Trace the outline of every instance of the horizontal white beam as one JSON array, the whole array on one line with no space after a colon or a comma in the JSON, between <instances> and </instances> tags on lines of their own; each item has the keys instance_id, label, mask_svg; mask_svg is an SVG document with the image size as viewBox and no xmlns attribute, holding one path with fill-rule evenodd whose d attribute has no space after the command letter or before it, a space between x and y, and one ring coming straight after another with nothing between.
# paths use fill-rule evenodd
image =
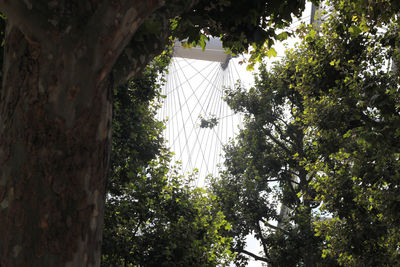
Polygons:
<instances>
[{"instance_id":1,"label":"horizontal white beam","mask_svg":"<svg viewBox=\"0 0 400 267\"><path fill-rule=\"evenodd\" d=\"M206 42L206 46L204 52L200 46L189 48L184 48L181 43L181 41L176 41L174 46L174 50L173 57L180 57L185 58L202 60L219 62L224 63L229 59L229 54L225 53L225 51L222 46L222 42L216 38L210 38L210 40Z\"/></svg>"}]
</instances>

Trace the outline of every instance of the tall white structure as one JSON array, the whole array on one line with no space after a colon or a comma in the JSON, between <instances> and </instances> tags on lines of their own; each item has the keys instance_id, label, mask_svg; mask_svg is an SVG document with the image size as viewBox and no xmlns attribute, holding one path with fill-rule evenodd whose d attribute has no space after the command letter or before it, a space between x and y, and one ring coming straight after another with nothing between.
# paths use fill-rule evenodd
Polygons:
<instances>
[{"instance_id":1,"label":"tall white structure","mask_svg":"<svg viewBox=\"0 0 400 267\"><path fill-rule=\"evenodd\" d=\"M221 42L217 39L211 39L207 44L204 52L200 47L184 48L179 41L175 45L172 63L169 68L166 85L161 93L166 96L163 106L158 115L160 119L166 119L166 128L164 135L168 142L167 144L175 154L174 161L182 162L182 172L186 173L198 168L198 176L197 185L203 185L205 176L210 174L217 175L217 166L223 162L222 153L222 146L239 131L237 127L241 120L232 111L223 100L225 88L234 86L239 77L238 66L229 54L225 53Z\"/></svg>"}]
</instances>

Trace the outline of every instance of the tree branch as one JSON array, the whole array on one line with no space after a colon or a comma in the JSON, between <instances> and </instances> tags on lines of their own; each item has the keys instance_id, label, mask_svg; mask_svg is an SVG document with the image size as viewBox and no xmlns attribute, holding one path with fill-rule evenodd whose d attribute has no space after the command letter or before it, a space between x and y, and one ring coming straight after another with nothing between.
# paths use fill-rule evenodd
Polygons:
<instances>
[{"instance_id":1,"label":"tree branch","mask_svg":"<svg viewBox=\"0 0 400 267\"><path fill-rule=\"evenodd\" d=\"M265 239L264 239L260 223L260 221L258 221L257 224L257 230L258 230L261 241L261 242L263 249L264 253L269 260L270 258L268 252L268 250L265 243L266 243Z\"/></svg>"},{"instance_id":2,"label":"tree branch","mask_svg":"<svg viewBox=\"0 0 400 267\"><path fill-rule=\"evenodd\" d=\"M44 14L47 9L47 2L43 1L33 0L35 1L25 0L26 1L18 0L0 0L0 10L7 18L8 22L18 27L24 34L27 39L30 43L37 43L41 40L46 40L46 33L51 27L51 25L47 19L49 18Z\"/></svg>"},{"instance_id":3,"label":"tree branch","mask_svg":"<svg viewBox=\"0 0 400 267\"><path fill-rule=\"evenodd\" d=\"M268 122L272 124L279 133L281 137L281 139L285 142L290 143L288 144L294 145L294 144L290 139L288 140L284 139L285 135L280 127L281 126L278 126L275 122L271 121L273 122Z\"/></svg>"},{"instance_id":4,"label":"tree branch","mask_svg":"<svg viewBox=\"0 0 400 267\"><path fill-rule=\"evenodd\" d=\"M290 232L277 226L275 226L271 224L264 220L261 220L264 225L275 230L280 231L288 235L290 234Z\"/></svg>"},{"instance_id":5,"label":"tree branch","mask_svg":"<svg viewBox=\"0 0 400 267\"><path fill-rule=\"evenodd\" d=\"M90 19L84 31L82 36L86 39L86 43L89 45L92 52L92 63L93 69L97 74L97 84L104 80L110 72L115 63L138 29L139 27L148 16L164 4L164 0L157 0L149 1L145 0L129 1L125 0L113 5L109 1L105 1L98 7L96 11Z\"/></svg>"},{"instance_id":6,"label":"tree branch","mask_svg":"<svg viewBox=\"0 0 400 267\"><path fill-rule=\"evenodd\" d=\"M187 0L184 7L180 5L178 6L171 1L167 1L165 5L158 9L149 17L145 20L144 24L138 30L134 37L129 43L119 57L113 68L113 76L115 84L118 85L125 83L130 79L140 73L143 69L153 58L161 53L166 46L172 33L171 30L170 21L177 16L190 10L199 0ZM152 30L147 29L147 25L153 25Z\"/></svg>"},{"instance_id":7,"label":"tree branch","mask_svg":"<svg viewBox=\"0 0 400 267\"><path fill-rule=\"evenodd\" d=\"M170 25L170 18L164 14L158 14L162 12L157 12L149 17L138 30L135 36L140 36L137 38L133 38L121 54L113 67L113 76L115 85L120 85L125 83L142 71L147 64L155 57L161 53L168 43L171 32ZM158 32L152 32L146 31L146 21L149 21L149 24L155 21L159 27Z\"/></svg>"},{"instance_id":8,"label":"tree branch","mask_svg":"<svg viewBox=\"0 0 400 267\"><path fill-rule=\"evenodd\" d=\"M285 171L289 173L293 176L297 176L298 178L299 174L297 173L296 173L290 169L286 169ZM290 181L296 184L300 184L298 183L300 182L294 181L290 179Z\"/></svg>"},{"instance_id":9,"label":"tree branch","mask_svg":"<svg viewBox=\"0 0 400 267\"><path fill-rule=\"evenodd\" d=\"M298 186L299 184L298 182L294 182L290 177L288 174L287 178L285 175L285 179L289 187L289 188L292 192L296 198L298 204L299 202L300 204L300 199L297 195L297 193L293 185L293 183L296 183ZM289 171L287 172L291 173L290 168L289 169L286 165L286 170L284 171ZM298 174L295 175L298 176Z\"/></svg>"},{"instance_id":10,"label":"tree branch","mask_svg":"<svg viewBox=\"0 0 400 267\"><path fill-rule=\"evenodd\" d=\"M288 122L287 122L279 116L278 115L274 115L274 113L269 114L267 115L272 119L280 122L285 125L286 129L289 125Z\"/></svg>"},{"instance_id":11,"label":"tree branch","mask_svg":"<svg viewBox=\"0 0 400 267\"><path fill-rule=\"evenodd\" d=\"M267 136L277 145L283 149L288 155L291 155L292 154L290 150L275 137L267 130L264 131Z\"/></svg>"},{"instance_id":12,"label":"tree branch","mask_svg":"<svg viewBox=\"0 0 400 267\"><path fill-rule=\"evenodd\" d=\"M272 263L269 260L263 257L257 255L244 249L240 249L242 250L236 252L241 253L242 253L247 255L255 259L255 260L262 261L268 263Z\"/></svg>"}]
</instances>

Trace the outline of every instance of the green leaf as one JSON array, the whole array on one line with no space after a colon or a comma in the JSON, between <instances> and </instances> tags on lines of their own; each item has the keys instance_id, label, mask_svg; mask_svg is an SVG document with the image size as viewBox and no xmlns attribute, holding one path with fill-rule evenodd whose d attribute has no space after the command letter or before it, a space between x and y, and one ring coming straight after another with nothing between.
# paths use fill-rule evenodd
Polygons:
<instances>
[{"instance_id":1,"label":"green leaf","mask_svg":"<svg viewBox=\"0 0 400 267\"><path fill-rule=\"evenodd\" d=\"M277 56L277 53L275 49L274 48L270 48L267 52L266 55L267 53L268 58L275 57Z\"/></svg>"},{"instance_id":2,"label":"green leaf","mask_svg":"<svg viewBox=\"0 0 400 267\"><path fill-rule=\"evenodd\" d=\"M358 26L354 25L352 25L348 30L351 34L353 36L358 36L362 31Z\"/></svg>"},{"instance_id":3,"label":"green leaf","mask_svg":"<svg viewBox=\"0 0 400 267\"><path fill-rule=\"evenodd\" d=\"M277 41L278 40L279 41L283 41L287 39L289 35L288 32L283 32L279 34L276 36Z\"/></svg>"}]
</instances>

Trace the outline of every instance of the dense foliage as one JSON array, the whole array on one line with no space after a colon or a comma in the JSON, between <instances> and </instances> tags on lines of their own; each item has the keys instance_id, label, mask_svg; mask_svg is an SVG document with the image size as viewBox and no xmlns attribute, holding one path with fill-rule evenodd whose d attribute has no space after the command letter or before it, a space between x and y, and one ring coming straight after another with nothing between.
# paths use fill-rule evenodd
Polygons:
<instances>
[{"instance_id":1,"label":"dense foliage","mask_svg":"<svg viewBox=\"0 0 400 267\"><path fill-rule=\"evenodd\" d=\"M162 135L163 123L155 119L156 112L161 99L160 91L165 79L165 74L170 61L171 53L170 49L168 49L153 61L138 78L132 80L127 84L114 89L113 110L113 129L112 150L109 179L107 188L111 194L120 195L123 186L134 178L133 176L137 173L152 160L159 155L161 150L164 145Z\"/></svg>"},{"instance_id":2,"label":"dense foliage","mask_svg":"<svg viewBox=\"0 0 400 267\"><path fill-rule=\"evenodd\" d=\"M254 88L247 91L242 89L229 91L227 100L233 109L246 115L246 124L236 141L226 147L226 168L221 179L212 182L212 186L228 219L232 224L233 243L235 251L269 263L273 266L325 266L339 264L345 266L399 266L399 178L400 126L399 71L399 22L394 13L399 7L396 1L368 1L332 1L323 25L300 28L301 45L289 51L284 59L268 71L262 67ZM260 242L264 251L261 256L244 250L245 236L252 233Z\"/></svg>"},{"instance_id":3,"label":"dense foliage","mask_svg":"<svg viewBox=\"0 0 400 267\"><path fill-rule=\"evenodd\" d=\"M220 37L224 47L236 54L247 52L251 54L250 62L258 61L269 52L275 41L286 39L289 33L286 28L291 24L293 16L300 16L305 7L305 1L301 0L282 1L278 0L252 0L248 1L224 0L216 0L210 1L200 1L191 9L183 13L177 17L172 32L173 36L183 40L187 39L189 43L193 42L203 46L208 36Z\"/></svg>"},{"instance_id":4,"label":"dense foliage","mask_svg":"<svg viewBox=\"0 0 400 267\"><path fill-rule=\"evenodd\" d=\"M307 133L313 139L315 152L318 156L317 160L311 161L305 159L304 164L318 177L312 182L322 203L321 210L326 212L325 219L317 223L317 234L324 237L328 246L324 251L323 256L335 256L340 264L347 266L398 266L400 258L398 247L400 241L399 230L399 184L400 120L399 77L398 66L400 38L398 29L399 21L394 16L390 16L395 8L385 1L372 3L370 8L362 13L351 4L344 1L332 1L335 9L318 34L311 30L300 50L289 55L297 68L292 85L293 89L302 94L305 107L303 119L308 125Z\"/></svg>"},{"instance_id":5,"label":"dense foliage","mask_svg":"<svg viewBox=\"0 0 400 267\"><path fill-rule=\"evenodd\" d=\"M316 156L308 137L304 133L307 128L302 118L304 112L303 97L290 86L291 77L296 70L292 66L288 67L282 62L268 72L265 65L261 66L260 71L256 79L255 86L248 91L240 87L228 91L227 103L237 112L242 112L245 117L245 124L236 140L225 147L225 171L221 173L221 177L212 181L212 191L217 195L227 219L233 226L231 233L234 238L234 251L240 253L236 264L241 265L246 262L246 256L250 256L274 266L329 266L330 260L320 258L323 247L323 238L315 236L313 222L320 218L313 212L320 205L316 198L316 193L311 184L315 176L303 163L304 159L315 160ZM264 256L253 257L258 254L245 249L245 241L248 234L253 234L261 242Z\"/></svg>"}]
</instances>

